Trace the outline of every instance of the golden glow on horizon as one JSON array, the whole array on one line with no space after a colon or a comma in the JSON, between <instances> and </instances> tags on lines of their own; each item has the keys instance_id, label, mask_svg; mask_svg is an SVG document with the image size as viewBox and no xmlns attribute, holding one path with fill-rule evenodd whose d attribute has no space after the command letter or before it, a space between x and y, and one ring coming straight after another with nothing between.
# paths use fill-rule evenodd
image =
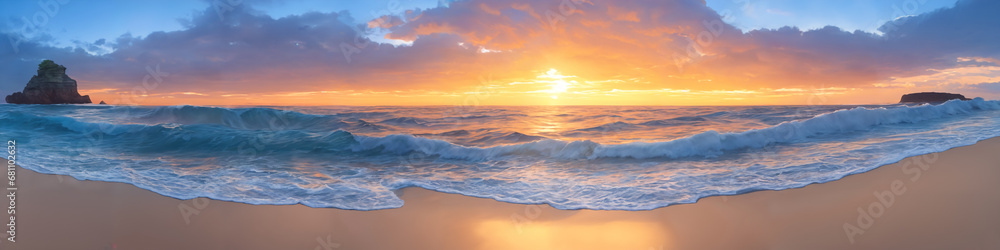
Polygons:
<instances>
[{"instance_id":1,"label":"golden glow on horizon","mask_svg":"<svg viewBox=\"0 0 1000 250\"><path fill-rule=\"evenodd\" d=\"M497 84L481 87L473 91L455 92L420 90L392 91L344 90L305 91L255 94L206 92L162 92L154 91L141 95L132 95L129 91L113 90L79 90L82 95L90 95L93 102L105 101L117 105L194 105L217 106L258 105L297 106L352 105L366 106L477 105L519 106L524 105L671 105L686 106L709 105L822 105L845 104L888 104L897 102L902 91L891 88L866 89L863 96L860 89L831 87L812 89L769 89L701 90L661 88L655 89L614 89L615 83L596 83L589 81L559 83L558 79L547 83L531 83Z\"/></svg>"},{"instance_id":2,"label":"golden glow on horizon","mask_svg":"<svg viewBox=\"0 0 1000 250\"><path fill-rule=\"evenodd\" d=\"M681 106L704 105L829 105L852 104L889 104L898 102L900 96L905 93L928 91L946 91L957 88L973 88L976 82L997 82L1000 66L960 66L946 69L928 70L926 74L903 77L891 77L887 80L858 87L827 86L823 84L788 87L771 87L767 85L733 84L724 77L710 77L705 75L671 76L666 79L648 79L641 76L618 74L606 78L586 75L594 71L566 63L555 63L561 67L529 71L519 74L515 72L499 77L470 76L460 78L473 80L451 82L443 80L441 85L409 89L394 89L390 86L373 86L369 89L342 87L262 93L253 90L236 88L224 91L198 90L169 90L162 87L144 92L140 85L114 88L104 87L78 90L82 95L90 95L93 102L105 101L111 104L128 105L262 105L295 106L352 105L367 106L460 105L676 105ZM991 58L958 58L963 62L993 62ZM98 86L107 84L79 79L80 86ZM971 98L981 95L973 91L954 90ZM336 81L326 79L321 81L337 87ZM240 82L234 84L253 86L261 84ZM981 96L988 99L997 99L997 96ZM292 87L300 83L287 83Z\"/></svg>"}]
</instances>

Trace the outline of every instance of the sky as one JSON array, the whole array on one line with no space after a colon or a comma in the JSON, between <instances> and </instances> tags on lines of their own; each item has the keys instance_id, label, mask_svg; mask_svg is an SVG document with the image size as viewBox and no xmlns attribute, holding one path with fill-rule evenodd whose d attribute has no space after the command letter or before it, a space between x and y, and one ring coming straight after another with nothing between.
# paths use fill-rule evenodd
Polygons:
<instances>
[{"instance_id":1,"label":"sky","mask_svg":"<svg viewBox=\"0 0 1000 250\"><path fill-rule=\"evenodd\" d=\"M42 60L49 59L67 67L67 73L78 82L81 93L114 104L163 105L719 105L779 105L884 104L897 102L901 94L924 91L951 92L1000 100L1000 9L1000 1L978 0L801 1L781 0L644 0L623 1L577 0L440 0L318 1L246 0L102 1L43 0L4 2L0 16L0 95L21 91Z\"/></svg>"}]
</instances>

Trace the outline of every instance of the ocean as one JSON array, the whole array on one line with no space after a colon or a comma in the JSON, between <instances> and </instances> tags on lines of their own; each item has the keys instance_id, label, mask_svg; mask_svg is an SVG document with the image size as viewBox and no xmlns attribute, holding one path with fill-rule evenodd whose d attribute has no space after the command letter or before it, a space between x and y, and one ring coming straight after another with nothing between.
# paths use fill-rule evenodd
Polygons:
<instances>
[{"instance_id":1,"label":"ocean","mask_svg":"<svg viewBox=\"0 0 1000 250\"><path fill-rule=\"evenodd\" d=\"M977 99L969 101L951 101L935 105L825 106L466 106L390 107L329 106L249 107L69 105L0 105L0 137L17 142L17 161L24 168L43 173L67 175L78 179L128 183L163 195L183 199L202 197L253 204L290 204L358 210L390 209L404 206L398 189L412 187L523 204L547 204L560 209L644 210L691 202L709 196L738 194L761 190L780 190L827 182L899 161L905 157L942 151L1000 135L1000 102Z\"/></svg>"}]
</instances>

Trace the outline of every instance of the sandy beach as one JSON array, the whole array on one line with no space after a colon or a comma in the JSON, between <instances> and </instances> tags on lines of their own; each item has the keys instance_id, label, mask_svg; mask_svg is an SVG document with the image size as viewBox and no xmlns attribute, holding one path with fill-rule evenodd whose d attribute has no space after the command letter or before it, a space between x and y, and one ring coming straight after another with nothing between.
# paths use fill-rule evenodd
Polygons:
<instances>
[{"instance_id":1,"label":"sandy beach","mask_svg":"<svg viewBox=\"0 0 1000 250\"><path fill-rule=\"evenodd\" d=\"M568 0L168 1L36 1L4 1L0 13L7 26L0 34L0 118L0 137L6 141L7 177L2 185L6 204L0 250L94 249L99 250L256 249L577 250L706 250L977 249L1000 250L1000 19L1000 0L792 1L703 0Z\"/></svg>"},{"instance_id":2,"label":"sandy beach","mask_svg":"<svg viewBox=\"0 0 1000 250\"><path fill-rule=\"evenodd\" d=\"M301 206L252 205L205 199L177 200L126 184L79 180L69 177L36 173L26 169L18 169L16 244L4 240L0 245L4 249L643 249L1000 249L1000 196L995 195L1000 183L1000 137L944 152L913 157L862 174L852 175L837 181L781 191L762 191L727 197L710 197L693 204L678 205L647 211L558 210L545 205L521 205L413 188L401 190L406 203L402 208L376 211L355 211Z\"/></svg>"}]
</instances>

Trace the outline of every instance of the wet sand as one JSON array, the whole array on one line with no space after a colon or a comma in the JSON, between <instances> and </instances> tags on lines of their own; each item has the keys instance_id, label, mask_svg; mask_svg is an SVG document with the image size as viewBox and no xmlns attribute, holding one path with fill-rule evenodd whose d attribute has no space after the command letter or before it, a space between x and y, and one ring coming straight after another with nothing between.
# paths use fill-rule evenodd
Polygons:
<instances>
[{"instance_id":1,"label":"wet sand","mask_svg":"<svg viewBox=\"0 0 1000 250\"><path fill-rule=\"evenodd\" d=\"M451 249L873 249L1000 249L1000 137L944 152L913 157L861 174L853 175L837 181L782 191L763 191L733 196L705 198L694 204L677 205L648 211L557 210L546 205L521 205L413 188L402 190L405 205L397 210L355 211L301 206L252 205L207 199L177 200L126 184L76 180L71 177L42 174L19 168L17 174L16 242L0 241L0 249Z\"/></svg>"}]
</instances>

